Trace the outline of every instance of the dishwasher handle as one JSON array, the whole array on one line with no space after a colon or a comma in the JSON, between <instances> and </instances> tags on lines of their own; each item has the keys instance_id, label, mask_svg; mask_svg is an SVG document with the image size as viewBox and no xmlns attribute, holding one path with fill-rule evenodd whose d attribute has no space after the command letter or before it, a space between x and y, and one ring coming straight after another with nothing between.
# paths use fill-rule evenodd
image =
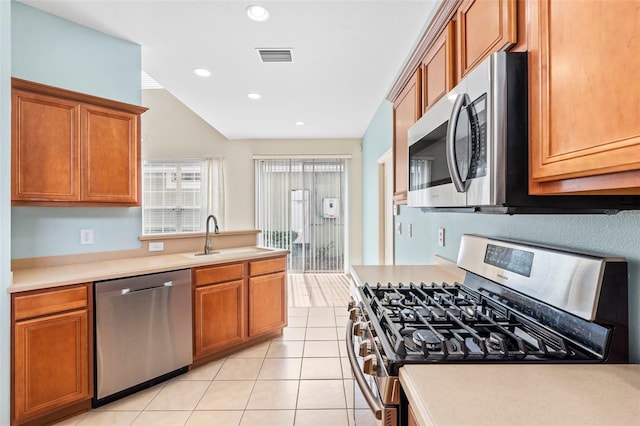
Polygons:
<instances>
[{"instance_id":1,"label":"dishwasher handle","mask_svg":"<svg viewBox=\"0 0 640 426\"><path fill-rule=\"evenodd\" d=\"M169 281L157 286L147 287L139 289L131 290L130 288L126 288L121 290L121 295L133 294L136 293L154 290L161 289L168 287L172 287L173 285L173 281Z\"/></svg>"}]
</instances>

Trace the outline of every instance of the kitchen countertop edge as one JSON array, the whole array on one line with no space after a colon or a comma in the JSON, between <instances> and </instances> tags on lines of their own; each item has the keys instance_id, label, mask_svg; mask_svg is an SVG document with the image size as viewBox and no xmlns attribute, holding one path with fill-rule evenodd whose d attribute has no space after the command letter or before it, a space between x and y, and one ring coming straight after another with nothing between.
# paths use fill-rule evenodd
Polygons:
<instances>
[{"instance_id":1,"label":"kitchen countertop edge","mask_svg":"<svg viewBox=\"0 0 640 426\"><path fill-rule=\"evenodd\" d=\"M242 251L242 248L235 247L227 249L219 249L223 253L220 257L197 258L190 257L190 253L178 253L155 256L145 256L133 258L110 260L77 264L25 269L12 270L12 283L7 289L8 294L36 290L53 288L76 284L135 276L182 269L187 269L204 266L262 259L290 253L284 249L270 249L255 247L257 252L251 252L252 247L247 247L248 251ZM223 254L225 250L230 250L231 254ZM235 255L233 251L239 251Z\"/></svg>"}]
</instances>

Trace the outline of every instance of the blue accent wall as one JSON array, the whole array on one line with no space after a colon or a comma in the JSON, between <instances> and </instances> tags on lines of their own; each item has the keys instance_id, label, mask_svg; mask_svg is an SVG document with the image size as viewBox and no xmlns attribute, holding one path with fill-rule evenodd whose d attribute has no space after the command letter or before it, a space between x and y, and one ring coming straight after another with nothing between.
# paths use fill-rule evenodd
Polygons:
<instances>
[{"instance_id":1,"label":"blue accent wall","mask_svg":"<svg viewBox=\"0 0 640 426\"><path fill-rule=\"evenodd\" d=\"M378 226L379 216L378 205L379 201L378 184L378 160L391 146L390 142L393 137L393 105L387 101L383 101L379 107L370 125L362 138L362 209L363 213L362 224L362 230L363 264L378 264Z\"/></svg>"},{"instance_id":2,"label":"blue accent wall","mask_svg":"<svg viewBox=\"0 0 640 426\"><path fill-rule=\"evenodd\" d=\"M410 222L413 226L413 238L408 238L405 234L396 236L396 264L419 264L430 263L435 254L456 261L462 233L474 233L489 236L543 243L580 250L593 251L612 256L621 256L627 259L629 266L629 295L630 353L633 362L640 363L640 211L622 212L612 216L600 215L503 215L423 212L419 209L402 206L395 222L401 222L404 229ZM438 228L445 228L445 247L438 247Z\"/></svg>"},{"instance_id":3,"label":"blue accent wall","mask_svg":"<svg viewBox=\"0 0 640 426\"><path fill-rule=\"evenodd\" d=\"M405 232L395 235L395 264L431 264L435 254L456 262L462 233L473 233L489 236L543 243L578 250L593 251L608 255L625 257L629 265L629 293L630 355L633 363L640 363L640 211L622 212L612 216L600 215L495 215L488 214L424 212L420 209L401 206L399 215L394 218L396 224L401 223L404 232L410 223L413 227L413 237L409 238ZM363 154L371 150L376 151L391 147L393 137L386 132L387 123L392 119L392 111L379 112L368 126L367 138L363 139ZM377 192L367 191L363 193L363 246L365 251L377 247L377 216L371 210L377 208ZM377 172L377 163L363 155L363 183ZM438 228L445 228L445 247L438 246ZM377 257L364 257L374 264ZM376 235L376 241L371 240L368 235ZM376 216L376 221L369 220L369 216ZM372 148L366 145L374 140Z\"/></svg>"},{"instance_id":4,"label":"blue accent wall","mask_svg":"<svg viewBox=\"0 0 640 426\"><path fill-rule=\"evenodd\" d=\"M69 21L16 2L11 2L11 57L12 63L11 76L132 104L141 104L141 49L139 45L115 38ZM13 259L133 249L141 248L141 243L137 238L141 231L141 208L97 207L88 208L38 207L13 207L12 212L12 229L11 254ZM94 229L94 245L80 245L80 229Z\"/></svg>"},{"instance_id":5,"label":"blue accent wall","mask_svg":"<svg viewBox=\"0 0 640 426\"><path fill-rule=\"evenodd\" d=\"M141 47L133 43L118 39L17 2L12 3L12 76L58 87L133 104L139 104L141 100Z\"/></svg>"}]
</instances>

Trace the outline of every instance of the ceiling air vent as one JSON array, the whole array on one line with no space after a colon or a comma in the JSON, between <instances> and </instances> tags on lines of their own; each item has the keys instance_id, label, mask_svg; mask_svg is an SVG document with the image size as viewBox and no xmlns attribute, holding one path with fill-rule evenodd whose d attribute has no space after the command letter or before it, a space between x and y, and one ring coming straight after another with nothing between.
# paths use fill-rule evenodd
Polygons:
<instances>
[{"instance_id":1,"label":"ceiling air vent","mask_svg":"<svg viewBox=\"0 0 640 426\"><path fill-rule=\"evenodd\" d=\"M257 49L258 52L263 63L286 62L292 62L292 49Z\"/></svg>"}]
</instances>

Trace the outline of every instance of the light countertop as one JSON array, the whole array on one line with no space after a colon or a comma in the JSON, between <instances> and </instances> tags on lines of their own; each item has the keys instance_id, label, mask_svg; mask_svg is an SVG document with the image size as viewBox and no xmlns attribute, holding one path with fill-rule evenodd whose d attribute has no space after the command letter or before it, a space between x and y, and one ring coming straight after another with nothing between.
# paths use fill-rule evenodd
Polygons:
<instances>
[{"instance_id":1,"label":"light countertop","mask_svg":"<svg viewBox=\"0 0 640 426\"><path fill-rule=\"evenodd\" d=\"M194 256L196 252L130 258L56 266L14 270L12 283L8 289L9 293L56 287L65 285L88 282L181 269L238 261L264 258L289 252L285 250L247 246L249 247L242 247L215 249L216 254L201 256Z\"/></svg>"},{"instance_id":2,"label":"light countertop","mask_svg":"<svg viewBox=\"0 0 640 426\"><path fill-rule=\"evenodd\" d=\"M399 283L408 284L412 282L418 284L422 282L441 284L445 282L452 285L455 282L462 282L464 278L464 271L458 268L455 263L442 258L436 258L439 263L431 265L360 265L352 266L351 270L352 274L358 285L363 285L364 283L375 284L379 283L384 285L388 283L397 284Z\"/></svg>"},{"instance_id":3,"label":"light countertop","mask_svg":"<svg viewBox=\"0 0 640 426\"><path fill-rule=\"evenodd\" d=\"M407 365L400 369L400 381L419 424L423 426L463 425L467 424L500 426L505 425L581 425L640 425L640 365L636 364L473 364L430 364L426 365Z\"/></svg>"}]
</instances>

